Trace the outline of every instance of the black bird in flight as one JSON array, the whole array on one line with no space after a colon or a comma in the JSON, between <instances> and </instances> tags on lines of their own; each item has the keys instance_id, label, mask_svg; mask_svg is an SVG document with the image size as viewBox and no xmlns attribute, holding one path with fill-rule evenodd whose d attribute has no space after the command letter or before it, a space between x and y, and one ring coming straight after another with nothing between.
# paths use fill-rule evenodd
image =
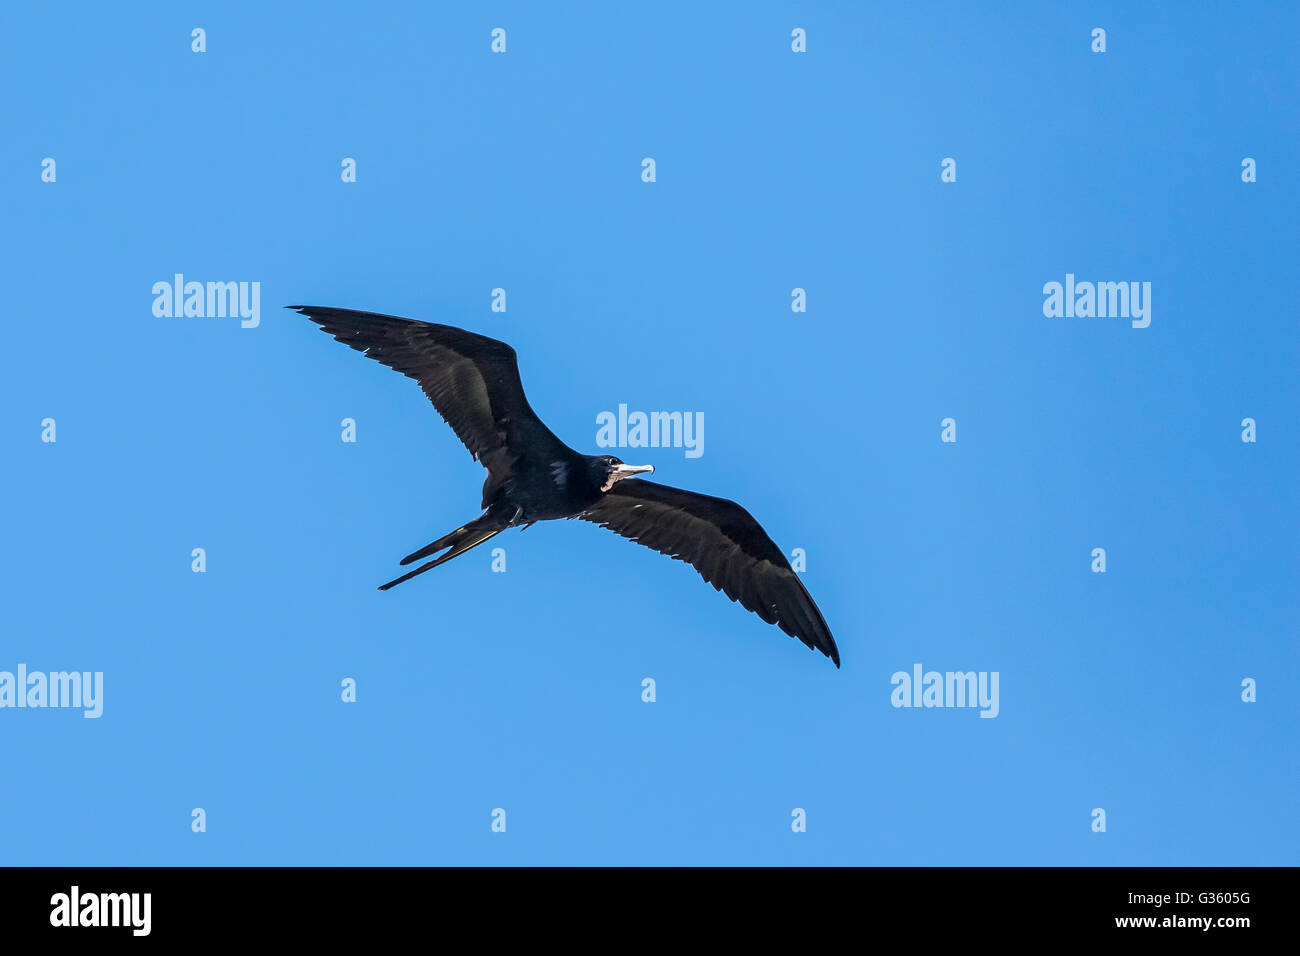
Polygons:
<instances>
[{"instance_id":1,"label":"black bird in flight","mask_svg":"<svg viewBox=\"0 0 1300 956\"><path fill-rule=\"evenodd\" d=\"M288 306L311 319L340 342L417 381L438 412L488 473L481 493L484 514L402 559L403 566L443 551L439 556L379 588L384 591L472 549L508 528L550 519L581 518L692 566L710 584L747 609L840 664L837 647L817 606L780 550L751 515L735 502L629 477L655 470L649 465L631 466L614 457L581 455L559 440L535 414L524 395L514 350L505 343L450 326L373 313L328 307Z\"/></svg>"}]
</instances>

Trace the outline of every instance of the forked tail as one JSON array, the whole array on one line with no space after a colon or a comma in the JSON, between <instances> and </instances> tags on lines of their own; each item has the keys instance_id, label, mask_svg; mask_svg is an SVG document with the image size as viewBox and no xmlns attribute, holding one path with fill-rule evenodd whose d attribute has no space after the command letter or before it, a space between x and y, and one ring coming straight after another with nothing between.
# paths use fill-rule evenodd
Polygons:
<instances>
[{"instance_id":1,"label":"forked tail","mask_svg":"<svg viewBox=\"0 0 1300 956\"><path fill-rule=\"evenodd\" d=\"M445 553L398 578L380 586L378 590L387 590L422 573L448 561L486 541L510 526L512 518L498 511L489 512L431 543L402 559L400 564L405 565L448 548Z\"/></svg>"}]
</instances>

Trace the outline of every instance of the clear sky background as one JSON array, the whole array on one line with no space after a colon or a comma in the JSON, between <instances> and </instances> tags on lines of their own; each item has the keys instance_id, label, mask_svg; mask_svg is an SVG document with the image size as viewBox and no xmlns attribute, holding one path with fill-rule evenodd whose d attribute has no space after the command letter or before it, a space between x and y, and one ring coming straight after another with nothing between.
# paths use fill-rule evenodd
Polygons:
<instances>
[{"instance_id":1,"label":"clear sky background","mask_svg":"<svg viewBox=\"0 0 1300 956\"><path fill-rule=\"evenodd\" d=\"M0 862L24 864L1297 864L1297 815L1297 272L1300 16L1294 4L843 4L256 4L10 5L0 26L0 198L8 344L0 361L5 532L0 669L103 671L105 713L0 709ZM533 407L574 448L596 453L596 414L619 407L704 413L705 453L629 448L622 458L657 465L657 480L741 501L786 552L807 551L807 584L839 641L843 670L718 595L688 568L579 521L501 535L508 571L493 574L487 546L385 594L399 558L477 514L482 473L411 382L338 344L281 305L303 302L367 309L459 325L512 343ZM891 674L923 668L999 672L1001 713L891 707ZM1044 318L1042 286L1065 278L1152 282L1152 322ZM261 282L261 323L153 316L153 283L186 278ZM507 54L489 50L494 27L507 30ZM342 158L356 158L358 182L341 182ZM957 183L939 181L943 158L957 160ZM340 441L341 419L356 419L358 442ZM190 52L193 27L206 29L207 53ZM1092 28L1107 29L1107 52L1090 51ZM1242 158L1256 159L1258 182L1241 182ZM207 573L190 571L194 547L207 549ZM791 312L793 288L807 289L807 313ZM807 30L807 53L790 51L793 28ZM41 442L43 418L57 420L57 443ZM357 703L339 700L345 677L357 680Z\"/></svg>"}]
</instances>

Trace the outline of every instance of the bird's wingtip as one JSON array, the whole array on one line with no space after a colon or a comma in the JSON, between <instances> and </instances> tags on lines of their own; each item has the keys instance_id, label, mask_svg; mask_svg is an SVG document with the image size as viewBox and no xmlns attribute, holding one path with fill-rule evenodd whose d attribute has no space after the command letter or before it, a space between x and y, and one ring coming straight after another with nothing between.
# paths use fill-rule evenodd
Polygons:
<instances>
[{"instance_id":1,"label":"bird's wingtip","mask_svg":"<svg viewBox=\"0 0 1300 956\"><path fill-rule=\"evenodd\" d=\"M319 325L324 326L328 319L329 314L335 310L326 307L307 305L288 305L283 308L294 311Z\"/></svg>"},{"instance_id":2,"label":"bird's wingtip","mask_svg":"<svg viewBox=\"0 0 1300 956\"><path fill-rule=\"evenodd\" d=\"M820 644L816 648L833 662L838 670L840 667L840 657L838 649L832 639L827 646Z\"/></svg>"}]
</instances>

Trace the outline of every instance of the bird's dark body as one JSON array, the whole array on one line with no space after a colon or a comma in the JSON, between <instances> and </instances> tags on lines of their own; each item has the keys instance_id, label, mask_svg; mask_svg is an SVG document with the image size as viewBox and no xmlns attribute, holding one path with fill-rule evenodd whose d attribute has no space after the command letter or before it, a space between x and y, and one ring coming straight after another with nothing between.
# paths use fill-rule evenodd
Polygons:
<instances>
[{"instance_id":1,"label":"bird's dark body","mask_svg":"<svg viewBox=\"0 0 1300 956\"><path fill-rule=\"evenodd\" d=\"M418 568L380 587L385 590L452 559L508 528L546 520L577 518L592 522L671 557L688 562L715 588L839 664L838 649L817 607L779 549L750 514L734 502L631 477L652 467L626 465L614 457L582 455L556 437L529 406L520 381L514 349L501 342L453 327L392 316L327 307L291 306L347 345L417 381L434 406L488 473L482 489L482 515L402 559L403 565L443 552Z\"/></svg>"},{"instance_id":2,"label":"bird's dark body","mask_svg":"<svg viewBox=\"0 0 1300 956\"><path fill-rule=\"evenodd\" d=\"M589 466L585 457L566 449L566 453L542 457L539 461L529 455L517 461L515 473L496 489L492 490L490 478L485 482L483 508L498 507L520 509L518 523L573 517L595 504L603 494L599 485L589 473ZM494 496L490 499L485 496L490 490Z\"/></svg>"}]
</instances>

